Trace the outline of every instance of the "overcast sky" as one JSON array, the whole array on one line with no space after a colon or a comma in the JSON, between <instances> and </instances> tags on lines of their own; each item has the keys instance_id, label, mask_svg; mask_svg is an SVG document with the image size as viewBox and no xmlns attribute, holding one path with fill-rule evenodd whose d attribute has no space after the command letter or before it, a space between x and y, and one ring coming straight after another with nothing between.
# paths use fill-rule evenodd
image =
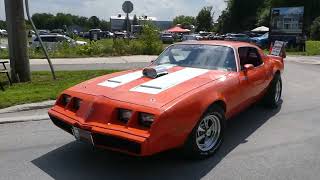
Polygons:
<instances>
[{"instance_id":1,"label":"overcast sky","mask_svg":"<svg viewBox=\"0 0 320 180\"><path fill-rule=\"evenodd\" d=\"M38 12L54 13L60 12L69 13L89 17L94 15L100 18L107 20L113 15L118 15L116 14L122 13L121 7L124 0L29 0L31 14ZM217 18L220 13L226 6L223 0L132 0L134 6L134 10L133 14L141 15L145 15L157 17L160 20L172 20L174 16L181 15L187 15L196 16L198 12L202 7L207 6L213 6L216 12L215 18ZM0 19L5 20L4 0L0 0Z\"/></svg>"}]
</instances>

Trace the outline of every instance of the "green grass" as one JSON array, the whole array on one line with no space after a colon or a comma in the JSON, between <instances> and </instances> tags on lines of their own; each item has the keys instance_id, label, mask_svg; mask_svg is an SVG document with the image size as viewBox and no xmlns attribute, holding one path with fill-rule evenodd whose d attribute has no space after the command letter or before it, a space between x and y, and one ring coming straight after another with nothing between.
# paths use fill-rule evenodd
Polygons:
<instances>
[{"instance_id":1,"label":"green grass","mask_svg":"<svg viewBox=\"0 0 320 180\"><path fill-rule=\"evenodd\" d=\"M63 91L63 90L75 85L86 80L99 76L114 72L116 72L112 70L101 70L97 71L60 71L56 72L57 76L57 80L53 80L50 72L32 72L32 82L26 83L15 84L12 86L6 86L4 92L0 90L0 109L3 108L15 105L43 101L48 100L52 100L56 99L57 95ZM5 78L3 75L0 75L0 81L3 82Z\"/></svg>"}]
</instances>

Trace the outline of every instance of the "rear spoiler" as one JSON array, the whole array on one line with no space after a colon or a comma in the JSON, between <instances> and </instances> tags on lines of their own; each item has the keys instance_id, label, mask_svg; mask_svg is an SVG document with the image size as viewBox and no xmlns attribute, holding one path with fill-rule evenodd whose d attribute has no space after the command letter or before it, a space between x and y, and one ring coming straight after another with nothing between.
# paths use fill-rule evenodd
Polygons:
<instances>
[{"instance_id":1,"label":"rear spoiler","mask_svg":"<svg viewBox=\"0 0 320 180\"><path fill-rule=\"evenodd\" d=\"M269 58L277 60L281 62L282 63L284 63L284 58L286 57L277 56L271 55L267 55Z\"/></svg>"}]
</instances>

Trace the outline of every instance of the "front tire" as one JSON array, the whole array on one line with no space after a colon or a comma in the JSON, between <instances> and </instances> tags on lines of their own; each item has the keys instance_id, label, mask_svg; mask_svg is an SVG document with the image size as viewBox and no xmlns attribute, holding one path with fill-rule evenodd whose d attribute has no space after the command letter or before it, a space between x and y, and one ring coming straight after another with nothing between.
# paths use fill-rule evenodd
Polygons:
<instances>
[{"instance_id":1,"label":"front tire","mask_svg":"<svg viewBox=\"0 0 320 180\"><path fill-rule=\"evenodd\" d=\"M193 158L199 159L203 159L209 157L215 153L222 143L225 126L225 119L224 112L222 108L216 105L214 105L203 115L191 133L184 147L184 151L187 156Z\"/></svg>"},{"instance_id":2,"label":"front tire","mask_svg":"<svg viewBox=\"0 0 320 180\"><path fill-rule=\"evenodd\" d=\"M265 94L264 100L264 104L268 107L272 108L276 108L280 105L282 94L282 80L280 74L277 73L271 83L266 95Z\"/></svg>"}]
</instances>

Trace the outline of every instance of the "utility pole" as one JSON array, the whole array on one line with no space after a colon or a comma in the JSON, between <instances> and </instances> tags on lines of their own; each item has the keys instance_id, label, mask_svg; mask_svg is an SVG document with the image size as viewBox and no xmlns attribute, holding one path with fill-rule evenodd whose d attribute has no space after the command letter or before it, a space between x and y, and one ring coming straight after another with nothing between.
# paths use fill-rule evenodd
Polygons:
<instances>
[{"instance_id":1,"label":"utility pole","mask_svg":"<svg viewBox=\"0 0 320 180\"><path fill-rule=\"evenodd\" d=\"M30 69L30 65L28 55L27 44L26 23L25 25L24 11L23 0L4 0L5 2L6 19L7 25L8 36L9 54L11 71L11 75L13 82L26 82L31 81Z\"/></svg>"}]
</instances>

